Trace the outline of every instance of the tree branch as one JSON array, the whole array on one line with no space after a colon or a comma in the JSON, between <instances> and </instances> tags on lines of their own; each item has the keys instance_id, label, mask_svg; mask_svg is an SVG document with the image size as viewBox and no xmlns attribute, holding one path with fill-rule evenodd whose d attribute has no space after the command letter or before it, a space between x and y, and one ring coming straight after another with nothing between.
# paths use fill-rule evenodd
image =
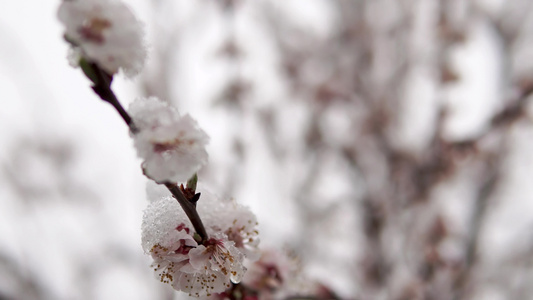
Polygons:
<instances>
[{"instance_id":1,"label":"tree branch","mask_svg":"<svg viewBox=\"0 0 533 300\"><path fill-rule=\"evenodd\" d=\"M123 107L112 90L111 87L113 76L106 73L95 63L91 63L88 65L91 70L84 70L85 74L93 81L92 89L100 98L113 106L117 111L128 126L133 134L139 133L139 129L135 125L131 117ZM191 199L187 199L176 183L166 182L165 185L180 205L193 225L195 232L199 235L201 239L200 243L206 241L208 237L204 226L196 209L196 203L199 197L199 194Z\"/></svg>"}]
</instances>

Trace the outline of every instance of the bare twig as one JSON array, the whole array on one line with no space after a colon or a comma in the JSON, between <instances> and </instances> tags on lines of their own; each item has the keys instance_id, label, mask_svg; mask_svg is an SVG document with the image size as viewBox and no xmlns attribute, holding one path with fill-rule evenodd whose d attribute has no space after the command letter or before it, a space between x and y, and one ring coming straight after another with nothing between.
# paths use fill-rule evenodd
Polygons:
<instances>
[{"instance_id":1,"label":"bare twig","mask_svg":"<svg viewBox=\"0 0 533 300\"><path fill-rule=\"evenodd\" d=\"M132 133L137 133L138 131L132 119L123 107L118 100L116 96L110 87L113 79L113 76L106 73L94 63L90 65L95 72L96 80L93 81L94 85L91 87L96 94L103 100L107 102L113 106L117 111L129 127Z\"/></svg>"}]
</instances>

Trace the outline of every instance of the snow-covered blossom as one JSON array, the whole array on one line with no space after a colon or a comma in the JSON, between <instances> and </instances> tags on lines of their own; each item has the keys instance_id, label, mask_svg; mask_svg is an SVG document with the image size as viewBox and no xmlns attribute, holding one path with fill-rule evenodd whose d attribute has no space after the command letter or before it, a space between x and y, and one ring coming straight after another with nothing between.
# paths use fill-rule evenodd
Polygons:
<instances>
[{"instance_id":1,"label":"snow-covered blossom","mask_svg":"<svg viewBox=\"0 0 533 300\"><path fill-rule=\"evenodd\" d=\"M144 214L142 228L142 243L144 251L152 256L154 260L153 267L158 279L162 282L171 284L177 290L184 291L195 297L205 296L222 292L231 286L231 282L237 283L241 281L246 270L243 264L245 256L235 245L233 241L229 240L223 229L207 226L209 237L203 244L199 244L194 238L194 230L182 209L176 200L169 196L151 202ZM207 224L213 221L208 217L202 220ZM201 197L198 206L202 203Z\"/></svg>"},{"instance_id":2,"label":"snow-covered blossom","mask_svg":"<svg viewBox=\"0 0 533 300\"><path fill-rule=\"evenodd\" d=\"M138 156L144 159L143 166L146 175L157 182L185 182L204 165L207 163L208 156L205 147L209 140L207 134L199 128L197 122L188 115L181 116L175 108L156 98L139 98L130 105L129 112L139 130L133 137Z\"/></svg>"},{"instance_id":3,"label":"snow-covered blossom","mask_svg":"<svg viewBox=\"0 0 533 300\"><path fill-rule=\"evenodd\" d=\"M97 64L109 74L115 74L121 68L127 76L134 76L142 69L146 56L146 48L143 41L144 33L143 26L136 18L128 6L118 0L63 0L58 11L58 17L65 27L65 38L72 43L75 49L74 53L79 54L86 59Z\"/></svg>"},{"instance_id":4,"label":"snow-covered blossom","mask_svg":"<svg viewBox=\"0 0 533 300\"><path fill-rule=\"evenodd\" d=\"M216 231L221 231L225 233L230 241L234 242L237 248L246 255L247 259L254 261L258 259L260 255L258 247L259 243L258 232L257 227L258 223L255 215L249 208L238 203L234 200L226 200L220 199L208 191L204 190L198 206L199 213L204 217L206 225Z\"/></svg>"}]
</instances>

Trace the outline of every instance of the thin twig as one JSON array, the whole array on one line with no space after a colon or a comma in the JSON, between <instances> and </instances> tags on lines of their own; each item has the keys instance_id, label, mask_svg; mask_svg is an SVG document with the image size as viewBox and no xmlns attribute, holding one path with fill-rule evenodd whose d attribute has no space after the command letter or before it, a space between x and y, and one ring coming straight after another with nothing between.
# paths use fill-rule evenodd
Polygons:
<instances>
[{"instance_id":1,"label":"thin twig","mask_svg":"<svg viewBox=\"0 0 533 300\"><path fill-rule=\"evenodd\" d=\"M487 216L487 210L490 199L494 194L498 185L500 177L502 156L501 149L488 165L487 175L480 188L474 205L474 209L469 230L465 247L465 260L462 268L455 281L455 289L456 293L454 299L463 299L468 292L467 289L471 279L473 270L478 261L479 243L480 238L484 223Z\"/></svg>"},{"instance_id":2,"label":"thin twig","mask_svg":"<svg viewBox=\"0 0 533 300\"><path fill-rule=\"evenodd\" d=\"M137 133L138 131L132 119L120 103L111 88L111 84L113 77L102 70L94 63L90 66L92 66L95 72L97 79L93 86L91 87L96 94L103 100L107 102L113 106L117 111L129 127L132 133Z\"/></svg>"},{"instance_id":3,"label":"thin twig","mask_svg":"<svg viewBox=\"0 0 533 300\"><path fill-rule=\"evenodd\" d=\"M195 202L188 200L178 186L174 183L165 183L166 188L167 187L174 197L179 203L191 222L197 234L202 238L200 243L207 240L207 234L204 226L197 212Z\"/></svg>"}]
</instances>

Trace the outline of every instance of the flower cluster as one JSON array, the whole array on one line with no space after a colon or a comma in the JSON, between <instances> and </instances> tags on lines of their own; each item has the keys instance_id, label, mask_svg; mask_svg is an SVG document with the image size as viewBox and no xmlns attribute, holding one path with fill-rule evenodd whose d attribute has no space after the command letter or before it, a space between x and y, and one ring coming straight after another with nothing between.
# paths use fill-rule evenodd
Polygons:
<instances>
[{"instance_id":1,"label":"flower cluster","mask_svg":"<svg viewBox=\"0 0 533 300\"><path fill-rule=\"evenodd\" d=\"M208 156L205 147L209 140L207 134L199 128L197 122L188 115L181 116L175 108L156 98L139 98L129 106L129 111L139 131L133 135L135 145L139 157L144 158L143 168L146 175L157 182L185 182L204 165L207 163Z\"/></svg>"},{"instance_id":2,"label":"flower cluster","mask_svg":"<svg viewBox=\"0 0 533 300\"><path fill-rule=\"evenodd\" d=\"M117 0L64 0L58 9L58 17L65 27L65 37L72 45L71 53L75 53L76 58L74 64L78 63L80 57L97 64L110 75L116 74L120 68L128 76L134 76L142 69L146 55L146 48L143 41L144 34L142 25L136 18L130 9L123 3Z\"/></svg>"},{"instance_id":3,"label":"flower cluster","mask_svg":"<svg viewBox=\"0 0 533 300\"><path fill-rule=\"evenodd\" d=\"M220 293L230 287L230 282L237 283L241 281L246 270L244 266L245 253L252 253L258 242L255 216L244 207L232 202L225 202L207 194L198 204L198 211L208 212L202 218L210 237L200 245L189 221L176 200L169 196L152 201L144 213L142 228L142 243L144 251L152 256L154 261L152 265L158 279L162 282L170 284L177 290L186 292L195 297L206 296L216 293Z\"/></svg>"},{"instance_id":4,"label":"flower cluster","mask_svg":"<svg viewBox=\"0 0 533 300\"><path fill-rule=\"evenodd\" d=\"M158 199L152 199L144 214L142 228L142 244L144 251L154 259L152 266L159 280L169 284L177 290L186 292L191 296L200 297L223 293L242 280L246 271L245 260L253 261L259 259L257 221L255 215L247 208L232 201L223 201L204 191L199 203L183 201L198 201L193 188L186 190L194 195L181 198L176 183L191 180L196 186L196 174L207 161L208 157L205 147L209 140L207 135L189 115L182 116L174 107L156 98L141 98L134 100L126 113L111 89L110 83L99 79L111 77L121 70L128 76L136 75L142 67L146 56L142 27L128 7L118 0L63 0L58 11L59 20L65 25L65 38L72 45L70 61L74 65L81 65L84 72L94 83L93 89L101 98L114 106L129 126L138 156L143 159L143 170L146 176L158 183L163 183L177 198L172 197L155 188L148 189ZM104 72L109 76L93 76L95 71ZM191 222L195 224L199 234L195 232Z\"/></svg>"}]
</instances>

